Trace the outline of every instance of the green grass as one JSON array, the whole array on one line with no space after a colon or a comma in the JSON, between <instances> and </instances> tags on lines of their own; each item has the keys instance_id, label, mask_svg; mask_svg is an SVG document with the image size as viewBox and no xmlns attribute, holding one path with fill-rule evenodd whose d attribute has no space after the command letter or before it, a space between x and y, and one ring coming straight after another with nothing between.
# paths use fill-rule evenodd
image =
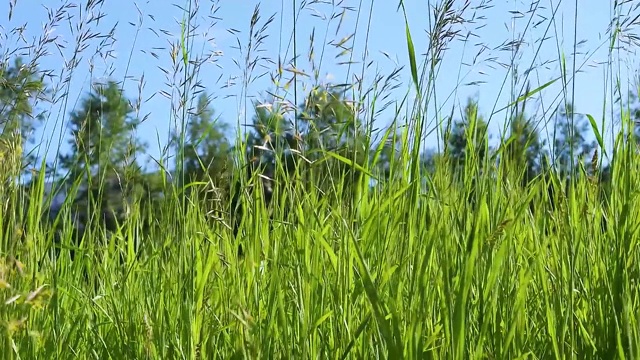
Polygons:
<instances>
[{"instance_id":1,"label":"green grass","mask_svg":"<svg viewBox=\"0 0 640 360\"><path fill-rule=\"evenodd\" d=\"M470 146L464 173L456 175L443 157L431 175L418 166L423 136L429 131L442 131L439 126L429 129L427 111L434 106L438 61L456 25L446 5L429 27L435 32L427 59L420 65L407 23L406 39L411 68L402 70L420 95L412 102L397 101L397 121L408 124L399 133L402 145L390 179L369 189L367 176L360 180L358 193L347 201L337 179L330 195L300 182L279 194L285 206L275 207L273 229L269 228L267 211L254 204L241 228L245 257L236 257L237 243L225 221L211 221L196 199L168 195L153 211L134 211L119 233L108 240L96 230L76 250L74 262L69 259L70 225L66 220L62 250L54 261L52 230L37 220L37 202L28 203L9 182L0 188L1 224L20 224L2 229L0 249L0 318L4 327L0 344L3 359L95 358L100 359L248 358L341 359L400 358L471 359L636 359L640 353L640 305L638 240L640 236L640 156L633 145L619 140L612 149L612 190L602 196L597 181L583 175L576 177L551 205L546 193L550 182L562 182L551 172L522 187L517 169L485 160L483 173L474 146ZM193 51L184 22L173 71L187 79L199 70L188 61ZM195 80L172 87L178 101L192 98ZM170 114L178 122L186 118L187 109L177 103ZM156 224L143 232L139 219L147 219ZM367 107L382 106L382 100L369 98ZM251 77L247 63L242 96ZM362 164L360 170L373 173L373 164ZM194 4L183 5L187 20ZM627 125L633 120L622 114L621 121ZM347 157L327 155L349 164ZM8 147L0 147L0 155L9 154ZM606 231L600 230L603 218L607 219ZM42 196L36 186L32 197ZM596 120L590 119L600 138Z\"/></svg>"}]
</instances>

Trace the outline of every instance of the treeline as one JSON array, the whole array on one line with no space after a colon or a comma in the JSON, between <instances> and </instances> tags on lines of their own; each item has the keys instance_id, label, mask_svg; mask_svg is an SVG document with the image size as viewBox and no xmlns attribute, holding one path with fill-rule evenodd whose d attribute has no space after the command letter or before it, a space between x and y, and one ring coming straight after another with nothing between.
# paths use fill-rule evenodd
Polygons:
<instances>
[{"instance_id":1,"label":"treeline","mask_svg":"<svg viewBox=\"0 0 640 360\"><path fill-rule=\"evenodd\" d=\"M24 188L29 189L46 175L53 176L52 188L78 194L71 201L78 222L85 224L89 221L91 209L100 215L97 219L111 228L125 219L133 206L146 206L166 196L175 189L190 189L184 194L196 196L203 206L216 208L222 214L233 215L228 203L254 179L272 191L272 186L294 178L303 180L325 195L350 193L347 188L362 184L362 175L382 186L400 174L407 143L402 141L404 134L396 122L380 132L381 138L373 140L373 132L360 117L358 102L350 99L343 87L315 87L298 107L297 117L291 118L287 109L276 102L266 106L255 102L253 120L244 137L237 142L229 139L229 125L218 119L206 93L202 93L189 113L184 134L172 132L170 148L176 151L173 164L157 163L159 170L151 171L140 166L141 160L149 146L136 135L142 119L136 117L135 105L116 82L96 84L68 117L69 152L60 154L54 163L47 164L22 149L35 142L34 130L43 124L44 115L36 113L35 104L48 96L47 86L37 69L29 68L18 58L13 64L3 64L0 70L0 168L3 185L0 198L9 200L13 185L26 175L30 175ZM588 139L592 129L587 118L575 113L571 105L559 107L552 117L553 140L550 144L541 134L543 122L527 116L524 104L513 106L507 134L501 138L497 147L490 147L488 126L475 101L469 100L459 117L449 116L443 123L443 152L424 152L421 165L424 172L433 172L438 165L450 166L455 178L463 182L470 173L493 171L500 166L510 169L522 186L526 186L535 178L553 169L560 179L566 180L581 174L598 178L606 184L610 173L608 165L603 167L597 141ZM468 164L480 164L482 168L470 172L465 170ZM5 216L4 224L13 221ZM344 191L335 192L337 186Z\"/></svg>"},{"instance_id":2,"label":"treeline","mask_svg":"<svg viewBox=\"0 0 640 360\"><path fill-rule=\"evenodd\" d=\"M125 94L118 83L95 84L70 114L66 122L68 151L59 154L53 163L45 163L21 149L36 142L33 131L43 124L44 115L34 116L37 102L48 95L47 86L36 69L26 67L19 58L14 64L4 66L0 71L2 80L0 91L2 129L2 156L11 158L3 180L6 189L20 187L22 196L44 183L55 192L75 195L60 197L49 217L58 216L61 198L70 203L77 226L83 227L93 221L112 229L127 218L133 207L147 206L176 193L187 194L222 214L230 214L228 203L243 188L250 187L249 178L258 173L259 183L276 183L277 173L281 173L313 179L314 185L329 194L339 178L346 183L355 181L356 172L351 164L362 164L366 156L371 157L370 139L361 119L356 116L354 103L338 87L317 88L311 91L300 106L295 119L288 118L285 109L275 104L269 107L254 103L255 115L245 137L236 143L228 135L229 125L215 117L215 112L207 93L200 94L188 117L184 134L172 132L167 149L173 150L172 165L156 159L157 171L142 166L149 144L139 138L137 131L142 121L136 114L136 104ZM308 171L301 171L300 163L307 164ZM3 199L12 195L5 190ZM5 216L5 224L14 222Z\"/></svg>"}]
</instances>

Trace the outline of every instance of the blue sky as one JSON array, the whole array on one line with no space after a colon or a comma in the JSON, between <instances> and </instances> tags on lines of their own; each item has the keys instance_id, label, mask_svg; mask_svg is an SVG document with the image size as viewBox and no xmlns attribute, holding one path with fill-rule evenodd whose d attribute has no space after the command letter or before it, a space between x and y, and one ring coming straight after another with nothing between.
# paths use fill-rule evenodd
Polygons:
<instances>
[{"instance_id":1,"label":"blue sky","mask_svg":"<svg viewBox=\"0 0 640 360\"><path fill-rule=\"evenodd\" d=\"M50 114L46 126L37 133L39 139L52 144L47 159L55 157L60 136L66 136L66 119L88 90L91 80L111 78L123 82L126 95L133 99L138 97L139 79L144 75L140 116L149 115L136 134L150 145L148 155L157 158L172 126L171 102L160 91L171 92L166 75L160 68L171 70L170 44L179 40L182 10L189 2L154 1L136 2L107 0L98 11L106 15L91 25L90 31L104 33L115 27L114 42L99 38L90 41L72 78L66 103L41 104ZM533 89L560 75L559 55L564 52L569 70L573 60L575 1L542 0L533 11L527 1L485 1L491 8L477 11L475 23L459 27L462 33L473 32L467 43L455 39L446 51L436 86L436 102L443 115L449 113L452 105L464 103L469 96L478 98L481 112L485 117L509 103L511 75L503 64L509 64L511 52L499 50L501 45L526 31L518 59L521 75L530 65L535 69L528 74ZM348 42L354 49L352 66L337 64L348 59L334 57L342 50L326 45L320 73L322 79L336 83L350 82L362 73L362 55L366 47L369 66L365 72L365 86L370 85L375 74L389 75L397 66L405 66L400 75L401 84L390 97L401 100L411 87L403 13L398 9L398 1L346 1L334 7L331 3L310 5L300 12L296 29L300 70L312 73L307 58L310 33L315 29L315 50L318 58L324 43L341 39L355 32L355 37ZM262 62L268 70L258 67L254 75L275 70L279 54L287 63L292 57L293 1L199 1L200 11L194 20L199 26L194 37L194 56L217 51L222 54L200 69L199 79L213 97L212 104L221 120L231 125L230 137L238 124L251 117L250 106L245 112L240 84L244 60L237 48L237 38L246 49L249 24L255 6L259 3L261 17L258 28L273 14L275 19L268 28L260 56L269 57L274 63ZM577 112L592 114L599 123L602 117L605 96L611 101L611 79L607 69L608 26L613 13L613 1L581 1L578 10L577 41L582 41L576 57L575 99ZM0 33L7 35L0 38L0 53L4 59L7 50L27 47L43 34L43 26L48 20L46 7L56 9L64 3L59 1L33 2L18 1L10 22L7 15L0 17ZM47 46L48 54L39 61L41 67L60 75L75 46L77 33L69 30L87 16L83 7L68 8L69 21L62 21L50 35L59 37ZM417 55L427 52L430 2L409 0L404 3ZM557 83L543 90L538 98L539 102L528 107L528 114L540 117L547 115L537 110L556 108L562 96L562 87ZM620 74L623 88L630 86L637 67L633 54L620 51L613 71ZM247 94L259 100L268 100L266 92L275 90L268 75L249 85ZM495 138L502 127L506 113L495 113L489 124ZM353 9L345 12L340 29L336 32L340 17L330 21L321 18L340 12L341 6ZM312 82L309 78L299 81L298 105ZM94 56L100 41L107 41L110 57ZM376 117L377 128L387 124L394 114L390 110ZM428 117L430 127L435 126L435 106L430 105ZM534 23L551 18L556 6L555 23L544 22L535 27ZM24 41L11 30L24 26ZM427 146L436 147L435 134L427 139ZM480 48L478 44L487 45L485 51L472 63ZM0 8L0 14L9 14L6 1ZM474 13L470 7L463 17L470 18ZM286 95L288 100L294 101L291 88ZM479 81L483 83L475 86L462 85ZM67 150L65 137L60 151ZM60 84L60 78L54 78L52 84ZM218 9L213 15L210 10L212 5ZM482 1L471 1L472 8ZM22 49L28 60L31 53ZM63 50L54 44L66 44ZM228 29L239 31L235 36ZM458 8L464 1L456 1ZM144 21L138 29L139 19Z\"/></svg>"}]
</instances>

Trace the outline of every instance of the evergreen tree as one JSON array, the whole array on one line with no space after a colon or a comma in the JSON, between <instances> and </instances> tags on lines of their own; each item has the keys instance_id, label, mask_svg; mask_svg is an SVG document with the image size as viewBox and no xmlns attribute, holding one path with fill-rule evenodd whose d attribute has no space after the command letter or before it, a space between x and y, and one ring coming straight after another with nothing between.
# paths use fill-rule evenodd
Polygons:
<instances>
[{"instance_id":1,"label":"evergreen tree","mask_svg":"<svg viewBox=\"0 0 640 360\"><path fill-rule=\"evenodd\" d=\"M522 184L525 185L542 172L543 160L546 153L544 148L546 141L540 139L540 135L535 126L532 119L526 117L524 103L521 110L514 115L510 123L510 131L509 136L505 141L504 157L510 169L518 171L522 178Z\"/></svg>"},{"instance_id":2,"label":"evergreen tree","mask_svg":"<svg viewBox=\"0 0 640 360\"><path fill-rule=\"evenodd\" d=\"M559 107L556 111L554 122L554 139L552 155L553 164L557 170L561 178L566 179L576 176L579 172L579 167L581 163L588 172L591 173L596 169L591 169L591 157L596 147L596 142L587 140L586 136L590 127L584 116L579 114L575 113L573 105L569 103L564 107Z\"/></svg>"},{"instance_id":3,"label":"evergreen tree","mask_svg":"<svg viewBox=\"0 0 640 360\"><path fill-rule=\"evenodd\" d=\"M228 129L228 125L214 118L215 111L211 106L207 95L203 93L199 97L195 111L191 113L187 128L184 153L184 172L188 181L210 181L215 187L220 188L226 186L228 173L230 169L231 153L230 155L231 145L223 132ZM179 134L173 134L174 141L179 141Z\"/></svg>"},{"instance_id":4,"label":"evergreen tree","mask_svg":"<svg viewBox=\"0 0 640 360\"><path fill-rule=\"evenodd\" d=\"M488 125L482 116L478 115L478 105L476 101L469 99L466 106L465 106L462 119L455 121L451 130L445 133L445 153L450 160L455 172L459 174L464 174L464 169L466 165L469 150L473 149L479 164L483 164L487 155L488 130Z\"/></svg>"},{"instance_id":5,"label":"evergreen tree","mask_svg":"<svg viewBox=\"0 0 640 360\"><path fill-rule=\"evenodd\" d=\"M91 176L100 175L106 172L118 172L136 170L135 157L146 149L146 144L133 137L133 133L140 123L139 119L132 117L134 111L132 105L126 98L116 82L111 81L105 86L96 84L93 91L83 101L79 109L71 114L70 127L72 138L69 142L71 149L71 154L59 156L62 166L73 174L72 179L86 171Z\"/></svg>"},{"instance_id":6,"label":"evergreen tree","mask_svg":"<svg viewBox=\"0 0 640 360\"><path fill-rule=\"evenodd\" d=\"M136 156L145 150L146 144L136 139L133 134L140 122L133 114L133 107L115 82L111 81L105 85L95 84L93 90L82 102L79 110L72 112L70 120L70 130L72 138L69 142L71 146L71 154L60 155L60 161L63 168L69 171L69 182L79 181L80 186L75 203L75 211L83 224L87 224L92 216L91 210L98 209L101 217L100 222L105 222L108 229L113 230L116 222L124 219L131 205L137 202L144 195L143 174L136 161Z\"/></svg>"}]
</instances>

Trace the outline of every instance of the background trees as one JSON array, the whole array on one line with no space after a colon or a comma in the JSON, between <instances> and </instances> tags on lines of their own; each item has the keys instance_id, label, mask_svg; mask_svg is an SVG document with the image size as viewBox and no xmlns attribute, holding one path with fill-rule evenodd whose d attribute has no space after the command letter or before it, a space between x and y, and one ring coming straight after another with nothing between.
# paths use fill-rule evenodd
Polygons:
<instances>
[{"instance_id":1,"label":"background trees","mask_svg":"<svg viewBox=\"0 0 640 360\"><path fill-rule=\"evenodd\" d=\"M71 138L69 142L71 153L59 156L63 168L71 172L73 179L84 173L91 176L101 175L107 172L137 172L141 169L135 162L137 155L144 151L147 145L135 136L134 132L140 123L139 119L133 117L133 107L116 82L110 81L106 85L95 84L93 90L82 102L79 109L71 113L69 124Z\"/></svg>"},{"instance_id":2,"label":"background trees","mask_svg":"<svg viewBox=\"0 0 640 360\"><path fill-rule=\"evenodd\" d=\"M523 186L527 185L537 176L541 174L543 170L544 160L547 154L546 145L546 140L541 139L539 129L539 125L535 123L533 118L528 118L525 112L525 102L520 109L516 108L516 112L511 118L509 126L509 136L505 139L503 147L503 158L506 163L508 168L515 171Z\"/></svg>"},{"instance_id":3,"label":"background trees","mask_svg":"<svg viewBox=\"0 0 640 360\"><path fill-rule=\"evenodd\" d=\"M369 142L360 119L355 115L355 108L342 92L330 87L316 87L310 91L303 104L299 105L298 126L297 131L292 120L287 119L281 106L269 104L265 106L255 103L255 114L246 147L248 164L255 167L260 163L261 171L274 176L276 172L280 165L286 174L293 175L301 163L312 164L304 170L305 179L326 192L332 193L331 189L339 183L343 186L351 186L357 181L359 173L351 163L363 164L369 154L368 148ZM327 153L338 155L336 158Z\"/></svg>"},{"instance_id":4,"label":"background trees","mask_svg":"<svg viewBox=\"0 0 640 360\"><path fill-rule=\"evenodd\" d=\"M300 108L299 123L303 136L305 147L305 157L317 163L313 171L316 184L322 189L331 193L334 186L352 187L356 184L361 173L353 164L363 164L367 159L370 144L361 119L356 112L357 106L345 96L345 92L333 87L328 86L313 88ZM344 159L339 159L331 155L327 156L327 152L337 155Z\"/></svg>"},{"instance_id":5,"label":"background trees","mask_svg":"<svg viewBox=\"0 0 640 360\"><path fill-rule=\"evenodd\" d=\"M69 123L70 141L70 153L58 156L63 169L68 171L65 183L77 185L77 194L74 204L75 212L85 225L92 219L91 209L98 210L100 224L104 221L108 229L114 230L117 222L123 222L131 205L144 198L144 180L142 170L136 161L137 157L146 149L146 144L138 139L134 133L140 122L133 114L133 107L116 82L111 81L106 84L94 84L92 91L82 101L78 110L71 112ZM71 190L72 197L76 191Z\"/></svg>"},{"instance_id":6,"label":"background trees","mask_svg":"<svg viewBox=\"0 0 640 360\"><path fill-rule=\"evenodd\" d=\"M217 187L225 187L228 183L228 173L231 169L231 144L225 134L229 126L214 117L215 112L206 93L202 93L198 98L196 107L190 115L187 125L184 153L184 172L188 182L195 181L209 181ZM175 142L179 143L180 134L176 133L171 134Z\"/></svg>"},{"instance_id":7,"label":"background trees","mask_svg":"<svg viewBox=\"0 0 640 360\"><path fill-rule=\"evenodd\" d=\"M34 131L44 118L44 113L38 113L36 107L38 100L46 98L46 87L42 77L36 67L25 64L21 58L17 56L11 64L9 61L0 63L0 241L7 243L6 239L16 238L22 235L21 225L25 220L27 211L22 205L28 197L26 189L23 185L24 177L35 165L36 158L34 152L26 150L27 144L35 144ZM38 219L33 215L30 219Z\"/></svg>"},{"instance_id":8,"label":"background trees","mask_svg":"<svg viewBox=\"0 0 640 360\"><path fill-rule=\"evenodd\" d=\"M255 113L245 141L235 143L226 135L230 127L216 116L214 107L205 92L199 96L187 122L184 146L184 171L188 183L196 182L217 189L224 195L216 198L229 200L235 193L234 187L247 185L245 180L233 181L233 174L249 175L256 171L260 172L263 185L274 186L277 173L289 178L299 176L328 195L337 187L342 187L341 194L349 194L346 188L356 185L361 174L352 163L365 166L374 159L376 149L381 151L375 159L376 173L381 180L390 180L391 165L399 155L402 135L394 128L381 129L390 135L382 143L372 144L357 111L354 101L350 100L343 89L327 85L313 88L299 107L298 119L290 119L283 105L254 103ZM139 206L162 196L164 190L159 171L145 172L136 161L148 145L135 134L141 121L134 115L134 106L116 82L111 81L104 84L95 84L69 117L70 152L59 156L61 167L68 173L57 172L57 179L79 186L74 208L87 223L92 216L88 213L94 204L108 226L114 227L115 222L123 220L129 206ZM540 136L541 126L527 116L523 105L515 110L509 122L509 134L501 143L499 159L518 174L524 186L547 169L545 159L550 154L552 167L566 178L577 175L576 168L571 172L572 150L574 163L581 162L589 170L590 162L583 159L585 155L592 155L596 144L586 136L589 128L584 118L577 116L570 104L557 110L553 124L555 137L550 147ZM37 73L16 59L11 67L5 64L0 69L0 155L5 159L11 156L20 158L20 169L37 161L33 155L24 156L7 140L18 135L19 143L34 142L29 137L43 119L43 114L35 114L34 103L46 93L46 86ZM478 158L477 164L485 164L497 154L489 145L488 125L474 100L468 99L456 121L451 120L445 135L445 153L431 151L422 155L422 165L429 174L436 170L436 159L447 161L456 175L467 174L464 170L471 154ZM244 161L237 161L233 150L238 150L245 155ZM181 134L173 133L171 138L176 141ZM241 162L248 166L238 172ZM631 116L638 117L637 109Z\"/></svg>"},{"instance_id":9,"label":"background trees","mask_svg":"<svg viewBox=\"0 0 640 360\"><path fill-rule=\"evenodd\" d=\"M490 149L488 145L489 136L487 123L482 115L478 114L478 105L476 100L468 99L467 103L462 112L462 118L453 122L453 128L449 129L445 134L445 152L451 161L451 165L455 174L465 174L464 170L468 157L473 153L478 160L478 164L483 164L485 159L490 153Z\"/></svg>"},{"instance_id":10,"label":"background trees","mask_svg":"<svg viewBox=\"0 0 640 360\"><path fill-rule=\"evenodd\" d=\"M557 109L554 118L554 136L552 152L552 159L553 165L562 179L568 179L578 175L581 164L584 167L588 174L592 174L594 170L590 161L596 146L596 142L587 140L587 133L591 128L583 115L576 113L571 103Z\"/></svg>"},{"instance_id":11,"label":"background trees","mask_svg":"<svg viewBox=\"0 0 640 360\"><path fill-rule=\"evenodd\" d=\"M38 74L38 69L25 64L21 57L16 57L12 65L5 63L0 63L0 164L0 168L5 175L12 172L7 168L10 164L19 162L20 169L26 169L27 165L34 166L35 154L22 151L26 144L32 144L36 141L33 137L35 130L44 118L44 112L36 113L35 102L46 95L46 89L43 77Z\"/></svg>"}]
</instances>

